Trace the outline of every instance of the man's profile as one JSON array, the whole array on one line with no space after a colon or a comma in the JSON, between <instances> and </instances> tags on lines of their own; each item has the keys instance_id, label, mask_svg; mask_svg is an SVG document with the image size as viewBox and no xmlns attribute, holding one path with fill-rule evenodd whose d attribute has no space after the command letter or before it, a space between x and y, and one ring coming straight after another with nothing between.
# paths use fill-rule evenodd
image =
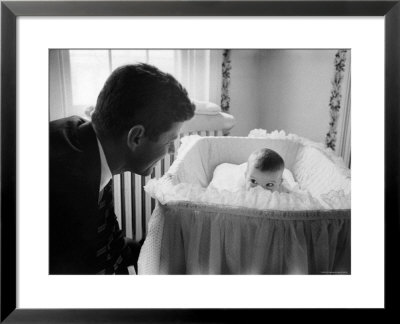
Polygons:
<instances>
[{"instance_id":1,"label":"man's profile","mask_svg":"<svg viewBox=\"0 0 400 324\"><path fill-rule=\"evenodd\" d=\"M194 109L186 91L172 76L146 64L124 66L117 69L110 75L99 95L91 121L74 116L50 122L50 274L100 274L127 273L127 267L136 264L141 245L123 236L112 208L112 197L111 184L112 176L127 171L142 175L149 175L155 165L165 154L173 149L173 144L178 135L183 122L193 117Z\"/></svg>"}]
</instances>

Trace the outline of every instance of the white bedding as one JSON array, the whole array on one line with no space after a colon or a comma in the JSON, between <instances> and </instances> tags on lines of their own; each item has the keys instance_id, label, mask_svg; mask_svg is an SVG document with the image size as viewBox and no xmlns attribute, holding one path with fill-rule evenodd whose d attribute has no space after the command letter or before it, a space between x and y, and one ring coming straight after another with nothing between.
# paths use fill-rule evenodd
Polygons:
<instances>
[{"instance_id":1,"label":"white bedding","mask_svg":"<svg viewBox=\"0 0 400 324\"><path fill-rule=\"evenodd\" d=\"M222 163L216 167L213 173L213 177L209 185L209 187L211 186L218 190L226 190L234 192L234 191L243 190L245 187L245 174L247 166L247 162L238 165L229 163ZM282 175L282 185L283 191L287 192L291 192L299 189L299 187L297 183L294 179L291 171L285 168Z\"/></svg>"}]
</instances>

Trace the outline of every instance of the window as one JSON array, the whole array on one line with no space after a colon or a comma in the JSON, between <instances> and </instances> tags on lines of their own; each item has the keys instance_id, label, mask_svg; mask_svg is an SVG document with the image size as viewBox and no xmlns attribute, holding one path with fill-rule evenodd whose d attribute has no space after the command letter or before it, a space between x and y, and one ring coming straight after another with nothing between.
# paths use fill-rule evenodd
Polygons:
<instances>
[{"instance_id":1,"label":"window","mask_svg":"<svg viewBox=\"0 0 400 324\"><path fill-rule=\"evenodd\" d=\"M218 98L218 91L209 88L212 84L214 88L220 77L220 70L211 71L211 66L218 66L218 62L211 64L211 60L223 55L214 55L219 51L203 50L106 50L52 50L50 56L50 120L73 115L85 116L85 109L96 104L97 97L105 81L112 71L122 65L142 62L154 65L163 71L172 74L187 90L192 99L211 101L210 94ZM214 101L218 103L218 99Z\"/></svg>"}]
</instances>

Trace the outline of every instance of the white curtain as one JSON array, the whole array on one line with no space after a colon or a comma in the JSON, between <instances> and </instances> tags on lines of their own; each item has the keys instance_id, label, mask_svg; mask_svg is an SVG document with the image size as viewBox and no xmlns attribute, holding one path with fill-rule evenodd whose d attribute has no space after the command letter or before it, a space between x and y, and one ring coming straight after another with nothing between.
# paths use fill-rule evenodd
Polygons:
<instances>
[{"instance_id":1,"label":"white curtain","mask_svg":"<svg viewBox=\"0 0 400 324\"><path fill-rule=\"evenodd\" d=\"M338 155L342 157L344 161L349 168L351 167L351 52L349 51L347 55L347 66L346 71L343 82L342 95L342 106L338 122L337 132L337 139L336 146L335 150Z\"/></svg>"},{"instance_id":2,"label":"white curtain","mask_svg":"<svg viewBox=\"0 0 400 324\"><path fill-rule=\"evenodd\" d=\"M219 82L221 72L212 67L218 66L219 62L215 62L215 58L221 57L210 50L104 50L51 50L49 59L50 63L50 120L76 115L85 116L85 109L96 104L97 97L106 79L114 69L122 65L142 62L154 65L163 71L170 73L185 86L191 98L203 101L210 101L219 102L219 92L214 88Z\"/></svg>"}]
</instances>

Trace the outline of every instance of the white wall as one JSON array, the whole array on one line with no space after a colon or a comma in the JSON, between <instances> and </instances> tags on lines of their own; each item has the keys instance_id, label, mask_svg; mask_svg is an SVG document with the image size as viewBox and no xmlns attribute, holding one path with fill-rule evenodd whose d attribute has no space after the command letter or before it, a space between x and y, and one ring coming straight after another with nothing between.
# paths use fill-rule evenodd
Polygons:
<instances>
[{"instance_id":1,"label":"white wall","mask_svg":"<svg viewBox=\"0 0 400 324\"><path fill-rule=\"evenodd\" d=\"M232 64L231 75L230 96L231 100L230 113L236 118L236 124L230 134L233 136L247 136L250 130L258 127L259 113L259 102L260 98L259 87L260 83L259 76L259 62L260 56L258 50L232 50L231 55L231 60Z\"/></svg>"},{"instance_id":2,"label":"white wall","mask_svg":"<svg viewBox=\"0 0 400 324\"><path fill-rule=\"evenodd\" d=\"M232 63L230 92L231 100L230 113L234 115L238 124L231 130L231 135L238 136L247 136L250 130L257 128L263 128L269 131L284 129L287 133L294 133L323 143L329 126L329 102L334 74L334 60L337 50L232 50L231 59Z\"/></svg>"},{"instance_id":3,"label":"white wall","mask_svg":"<svg viewBox=\"0 0 400 324\"><path fill-rule=\"evenodd\" d=\"M289 133L294 133L319 142L324 142L329 125L329 105L331 85L334 75L334 60L337 50L268 50L259 52L260 56L259 76L260 88L260 107L258 127L272 131L276 129L282 129Z\"/></svg>"}]
</instances>

